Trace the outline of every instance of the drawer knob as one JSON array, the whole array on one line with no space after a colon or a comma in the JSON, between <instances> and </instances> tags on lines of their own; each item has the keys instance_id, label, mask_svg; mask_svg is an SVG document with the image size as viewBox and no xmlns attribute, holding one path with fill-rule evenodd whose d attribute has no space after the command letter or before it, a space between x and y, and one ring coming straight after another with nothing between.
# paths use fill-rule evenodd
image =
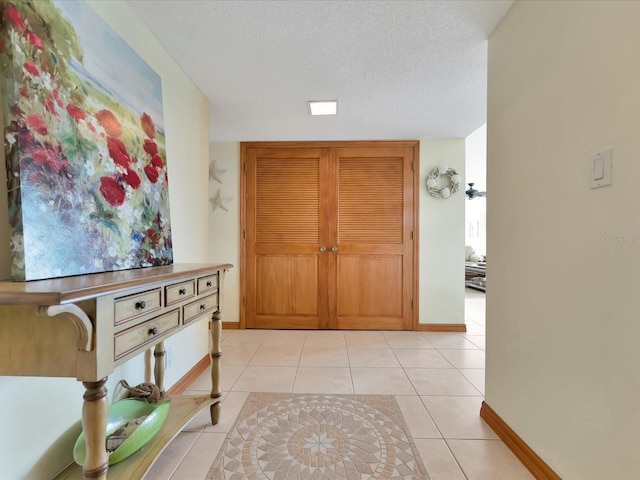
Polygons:
<instances>
[{"instance_id":1,"label":"drawer knob","mask_svg":"<svg viewBox=\"0 0 640 480\"><path fill-rule=\"evenodd\" d=\"M211 281L207 281L206 283L206 287L210 287L212 286L212 282Z\"/></svg>"},{"instance_id":2,"label":"drawer knob","mask_svg":"<svg viewBox=\"0 0 640 480\"><path fill-rule=\"evenodd\" d=\"M144 301L139 301L135 303L135 309L138 310L142 310L146 308L146 302Z\"/></svg>"},{"instance_id":3,"label":"drawer knob","mask_svg":"<svg viewBox=\"0 0 640 480\"><path fill-rule=\"evenodd\" d=\"M156 326L153 327L149 329L149 334L152 335L156 335L158 331Z\"/></svg>"},{"instance_id":4,"label":"drawer knob","mask_svg":"<svg viewBox=\"0 0 640 480\"><path fill-rule=\"evenodd\" d=\"M186 288L183 288L179 289L179 295L185 295L187 293Z\"/></svg>"},{"instance_id":5,"label":"drawer knob","mask_svg":"<svg viewBox=\"0 0 640 480\"><path fill-rule=\"evenodd\" d=\"M206 309L206 304L200 304L200 309L201 311Z\"/></svg>"}]
</instances>

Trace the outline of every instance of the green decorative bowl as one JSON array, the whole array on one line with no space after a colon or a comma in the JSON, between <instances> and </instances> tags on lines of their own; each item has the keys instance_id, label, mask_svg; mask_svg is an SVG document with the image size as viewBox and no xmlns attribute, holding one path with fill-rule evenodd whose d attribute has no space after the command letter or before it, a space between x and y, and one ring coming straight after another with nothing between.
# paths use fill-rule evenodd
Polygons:
<instances>
[{"instance_id":1,"label":"green decorative bowl","mask_svg":"<svg viewBox=\"0 0 640 480\"><path fill-rule=\"evenodd\" d=\"M106 430L107 438L131 420L147 415L145 419L119 447L109 454L109 464L113 465L127 458L136 452L154 437L161 429L167 417L170 406L170 401L166 400L153 404L138 399L126 398L110 405ZM82 432L76 442L73 452L74 461L79 465L83 465L86 457L86 447L84 431Z\"/></svg>"}]
</instances>

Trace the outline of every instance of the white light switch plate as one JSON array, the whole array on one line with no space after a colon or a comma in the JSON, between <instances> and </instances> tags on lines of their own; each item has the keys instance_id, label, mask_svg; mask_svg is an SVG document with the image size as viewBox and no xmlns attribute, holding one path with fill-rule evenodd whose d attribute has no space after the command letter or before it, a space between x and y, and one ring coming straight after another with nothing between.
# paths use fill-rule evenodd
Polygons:
<instances>
[{"instance_id":1,"label":"white light switch plate","mask_svg":"<svg viewBox=\"0 0 640 480\"><path fill-rule=\"evenodd\" d=\"M612 181L611 174L612 166L611 162L612 158L612 149L608 149L589 156L589 170L590 188L593 189L611 185Z\"/></svg>"}]
</instances>

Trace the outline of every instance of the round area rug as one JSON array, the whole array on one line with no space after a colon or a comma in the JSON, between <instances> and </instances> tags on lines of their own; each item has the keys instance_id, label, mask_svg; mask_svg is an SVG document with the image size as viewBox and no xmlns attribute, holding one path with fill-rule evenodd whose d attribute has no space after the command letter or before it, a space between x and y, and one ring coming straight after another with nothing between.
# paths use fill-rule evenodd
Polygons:
<instances>
[{"instance_id":1,"label":"round area rug","mask_svg":"<svg viewBox=\"0 0 640 480\"><path fill-rule=\"evenodd\" d=\"M210 470L209 478L220 480L348 479L352 480L375 479L428 479L394 398L390 396L372 395L295 395L251 393Z\"/></svg>"}]
</instances>

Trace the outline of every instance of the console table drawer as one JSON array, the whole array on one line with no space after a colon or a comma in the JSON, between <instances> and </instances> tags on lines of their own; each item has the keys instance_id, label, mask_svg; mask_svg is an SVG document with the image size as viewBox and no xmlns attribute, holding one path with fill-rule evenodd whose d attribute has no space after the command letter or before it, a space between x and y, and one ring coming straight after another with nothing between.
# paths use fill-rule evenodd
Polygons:
<instances>
[{"instance_id":1,"label":"console table drawer","mask_svg":"<svg viewBox=\"0 0 640 480\"><path fill-rule=\"evenodd\" d=\"M195 288L195 283L194 279L189 281L176 284L166 287L166 306L168 306L189 298L195 296L196 293Z\"/></svg>"},{"instance_id":2,"label":"console table drawer","mask_svg":"<svg viewBox=\"0 0 640 480\"><path fill-rule=\"evenodd\" d=\"M218 305L218 294L210 295L184 306L183 318L184 318L183 324L185 324L191 321L205 313L217 311Z\"/></svg>"},{"instance_id":3,"label":"console table drawer","mask_svg":"<svg viewBox=\"0 0 640 480\"><path fill-rule=\"evenodd\" d=\"M198 294L202 294L217 290L219 285L218 280L218 275L216 274L206 277L202 277L198 279Z\"/></svg>"},{"instance_id":4,"label":"console table drawer","mask_svg":"<svg viewBox=\"0 0 640 480\"><path fill-rule=\"evenodd\" d=\"M115 325L123 323L138 316L161 309L161 289L157 289L149 291L115 300L115 306L114 321Z\"/></svg>"},{"instance_id":5,"label":"console table drawer","mask_svg":"<svg viewBox=\"0 0 640 480\"><path fill-rule=\"evenodd\" d=\"M180 327L180 319L179 308L155 318L115 335L114 348L114 354L116 360L123 356L153 340L157 337L174 329Z\"/></svg>"}]
</instances>

